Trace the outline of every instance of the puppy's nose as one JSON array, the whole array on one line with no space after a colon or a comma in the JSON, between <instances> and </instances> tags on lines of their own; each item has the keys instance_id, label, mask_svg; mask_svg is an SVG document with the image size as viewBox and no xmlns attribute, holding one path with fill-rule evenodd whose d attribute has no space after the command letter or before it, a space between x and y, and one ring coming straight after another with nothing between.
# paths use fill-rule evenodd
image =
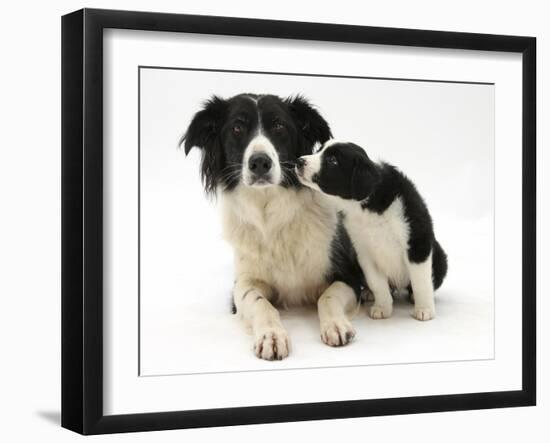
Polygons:
<instances>
[{"instance_id":1,"label":"puppy's nose","mask_svg":"<svg viewBox=\"0 0 550 443\"><path fill-rule=\"evenodd\" d=\"M268 173L272 166L272 160L267 154L263 153L257 153L252 155L249 159L248 164L249 170L255 174L255 175L260 176L264 175Z\"/></svg>"},{"instance_id":2,"label":"puppy's nose","mask_svg":"<svg viewBox=\"0 0 550 443\"><path fill-rule=\"evenodd\" d=\"M298 170L302 170L304 167L306 163L306 160L301 157L297 159L296 166Z\"/></svg>"}]
</instances>

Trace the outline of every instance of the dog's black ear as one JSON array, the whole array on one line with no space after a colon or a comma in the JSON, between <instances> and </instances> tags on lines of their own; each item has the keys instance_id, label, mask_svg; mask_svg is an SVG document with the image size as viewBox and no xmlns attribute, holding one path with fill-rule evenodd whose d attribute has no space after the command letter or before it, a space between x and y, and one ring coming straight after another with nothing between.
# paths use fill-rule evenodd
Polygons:
<instances>
[{"instance_id":1,"label":"dog's black ear","mask_svg":"<svg viewBox=\"0 0 550 443\"><path fill-rule=\"evenodd\" d=\"M289 107L297 126L298 131L300 131L304 140L303 146L301 146L301 152L298 153L299 156L311 154L316 143L323 143L333 137L329 126L327 122L315 108L311 105L307 99L300 95L286 99L286 103Z\"/></svg>"},{"instance_id":2,"label":"dog's black ear","mask_svg":"<svg viewBox=\"0 0 550 443\"><path fill-rule=\"evenodd\" d=\"M180 141L180 145L184 145L185 154L187 155L193 147L197 147L202 150L201 173L201 178L207 193L215 192L216 187L221 176L224 165L224 154L220 142L220 129L226 114L227 106L227 101L216 96L214 96L204 103L203 109L196 113L191 122L185 134Z\"/></svg>"},{"instance_id":3,"label":"dog's black ear","mask_svg":"<svg viewBox=\"0 0 550 443\"><path fill-rule=\"evenodd\" d=\"M227 106L227 101L216 96L213 96L203 104L203 109L196 113L191 122L185 134L179 142L184 145L186 155L194 146L204 149L217 134L219 126L223 119Z\"/></svg>"},{"instance_id":4,"label":"dog's black ear","mask_svg":"<svg viewBox=\"0 0 550 443\"><path fill-rule=\"evenodd\" d=\"M351 187L350 194L352 199L359 201L366 199L372 192L374 188L380 179L379 167L366 156L362 156L355 159L351 180Z\"/></svg>"}]
</instances>

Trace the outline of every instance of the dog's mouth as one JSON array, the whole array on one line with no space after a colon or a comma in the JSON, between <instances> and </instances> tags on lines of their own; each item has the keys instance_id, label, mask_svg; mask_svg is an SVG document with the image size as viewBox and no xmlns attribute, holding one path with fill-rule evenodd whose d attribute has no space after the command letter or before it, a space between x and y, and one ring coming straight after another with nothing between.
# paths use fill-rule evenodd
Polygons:
<instances>
[{"instance_id":1,"label":"dog's mouth","mask_svg":"<svg viewBox=\"0 0 550 443\"><path fill-rule=\"evenodd\" d=\"M284 177L284 173L281 173L281 168L277 166L273 166L267 171L257 171L248 167L243 173L242 176L242 181L246 186L254 188L265 188L279 185Z\"/></svg>"},{"instance_id":2,"label":"dog's mouth","mask_svg":"<svg viewBox=\"0 0 550 443\"><path fill-rule=\"evenodd\" d=\"M301 184L309 188L319 191L321 190L318 183L319 179L319 174L316 172L309 171L302 165L298 164L295 168L295 172L297 177Z\"/></svg>"},{"instance_id":3,"label":"dog's mouth","mask_svg":"<svg viewBox=\"0 0 550 443\"><path fill-rule=\"evenodd\" d=\"M256 174L246 173L248 174L243 174L242 181L246 186L254 188L265 188L277 185L278 183L273 173L263 174L262 175Z\"/></svg>"},{"instance_id":4,"label":"dog's mouth","mask_svg":"<svg viewBox=\"0 0 550 443\"><path fill-rule=\"evenodd\" d=\"M267 178L261 177L263 178L252 178L249 183L246 184L249 186L254 187L258 187L262 188L263 187L273 186L274 184L271 178Z\"/></svg>"}]
</instances>

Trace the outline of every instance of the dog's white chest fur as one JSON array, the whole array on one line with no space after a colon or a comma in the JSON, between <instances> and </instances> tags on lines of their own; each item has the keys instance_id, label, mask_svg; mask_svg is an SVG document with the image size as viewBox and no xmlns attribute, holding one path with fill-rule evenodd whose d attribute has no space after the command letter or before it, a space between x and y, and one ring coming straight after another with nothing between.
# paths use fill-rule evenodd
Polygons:
<instances>
[{"instance_id":1,"label":"dog's white chest fur","mask_svg":"<svg viewBox=\"0 0 550 443\"><path fill-rule=\"evenodd\" d=\"M356 202L345 205L345 215L344 223L356 250L361 265L367 258L373 261L376 266L383 274L387 276L391 284L398 288L405 288L409 283L409 276L406 253L408 247L409 233L409 227L405 217L402 200L398 197L381 215L363 208Z\"/></svg>"},{"instance_id":2,"label":"dog's white chest fur","mask_svg":"<svg viewBox=\"0 0 550 443\"><path fill-rule=\"evenodd\" d=\"M330 268L331 243L337 222L337 215L335 211L321 195L309 189L288 189L281 187L271 187L259 190L240 185L236 189L221 196L224 235L234 248L236 275L265 282L277 292L277 301L283 305L296 305L315 301L327 287L327 274Z\"/></svg>"}]
</instances>

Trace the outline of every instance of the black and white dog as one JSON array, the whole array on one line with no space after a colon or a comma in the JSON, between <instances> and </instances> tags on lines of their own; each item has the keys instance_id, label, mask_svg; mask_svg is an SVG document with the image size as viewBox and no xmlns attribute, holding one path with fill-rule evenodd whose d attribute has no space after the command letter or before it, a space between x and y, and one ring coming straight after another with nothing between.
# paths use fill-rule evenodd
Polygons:
<instances>
[{"instance_id":1,"label":"black and white dog","mask_svg":"<svg viewBox=\"0 0 550 443\"><path fill-rule=\"evenodd\" d=\"M255 355L268 360L285 358L289 352L289 339L275 307L317 302L322 339L327 345L338 346L348 343L356 334L346 314L357 304L363 277L355 252L338 213L323 195L301 185L294 168L298 157L312 154L314 145L328 140L331 136L329 125L315 109L301 96L285 99L270 95L241 94L228 99L212 97L193 118L182 140L187 154L194 146L202 150L201 174L206 191L217 194L221 203L224 235L234 248L235 278L233 297L237 312L253 332Z\"/></svg>"},{"instance_id":2,"label":"black and white dog","mask_svg":"<svg viewBox=\"0 0 550 443\"><path fill-rule=\"evenodd\" d=\"M412 290L415 304L414 315L418 320L431 320L435 315L434 292L442 283L447 271L447 256L434 236L432 220L426 205L413 183L395 167L385 163L378 164L372 161L361 147L351 143L341 143L331 140L316 154L303 156L299 159L296 167L299 178L302 183L331 197L336 207L344 213L344 224L349 234L370 289L374 296L374 303L369 314L374 318L385 318L391 316L393 300L390 288Z\"/></svg>"}]
</instances>

